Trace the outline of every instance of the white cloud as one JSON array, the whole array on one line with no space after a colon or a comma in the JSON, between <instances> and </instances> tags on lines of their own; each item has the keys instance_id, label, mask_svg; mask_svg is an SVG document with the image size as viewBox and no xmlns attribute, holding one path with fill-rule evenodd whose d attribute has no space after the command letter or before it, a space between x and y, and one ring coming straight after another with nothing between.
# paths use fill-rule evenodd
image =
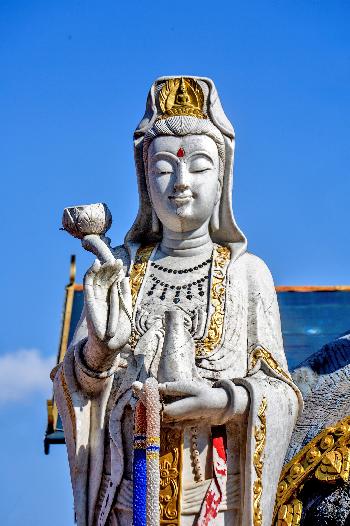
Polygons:
<instances>
[{"instance_id":1,"label":"white cloud","mask_svg":"<svg viewBox=\"0 0 350 526\"><path fill-rule=\"evenodd\" d=\"M0 403L15 401L26 399L35 393L41 393L49 398L52 384L49 376L50 372L55 363L55 356L45 357L41 356L38 350L32 349L20 349L20 350L2 355L0 355Z\"/></svg>"}]
</instances>

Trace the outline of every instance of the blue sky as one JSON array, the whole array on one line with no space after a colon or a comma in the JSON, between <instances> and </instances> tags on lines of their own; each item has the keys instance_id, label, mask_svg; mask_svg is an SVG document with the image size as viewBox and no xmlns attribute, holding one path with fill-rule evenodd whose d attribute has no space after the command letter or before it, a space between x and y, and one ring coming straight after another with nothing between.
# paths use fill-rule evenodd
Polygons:
<instances>
[{"instance_id":1,"label":"blue sky","mask_svg":"<svg viewBox=\"0 0 350 526\"><path fill-rule=\"evenodd\" d=\"M214 78L226 112L236 129L234 209L238 222L248 237L250 250L267 261L278 285L349 284L349 196L350 54L350 3L343 1L286 1L159 2L73 1L0 1L0 105L0 169L2 185L0 216L3 261L0 346L0 493L2 497L0 523L5 526L57 526L73 524L72 504L64 446L54 446L49 457L43 457L42 440L45 424L45 399L51 388L46 375L56 355L64 290L68 275L70 253L77 253L79 280L92 259L75 241L59 230L63 207L73 204L106 201L115 216L111 234L114 243L120 243L137 210L137 193L133 166L132 133L143 113L148 88L156 77L169 74L197 74Z\"/></svg>"}]
</instances>

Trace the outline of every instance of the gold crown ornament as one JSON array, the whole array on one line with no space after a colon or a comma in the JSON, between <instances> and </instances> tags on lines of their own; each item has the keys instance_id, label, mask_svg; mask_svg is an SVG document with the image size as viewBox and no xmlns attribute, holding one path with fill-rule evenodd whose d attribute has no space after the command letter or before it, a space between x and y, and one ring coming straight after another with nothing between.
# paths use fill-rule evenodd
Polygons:
<instances>
[{"instance_id":1,"label":"gold crown ornament","mask_svg":"<svg viewBox=\"0 0 350 526\"><path fill-rule=\"evenodd\" d=\"M203 112L204 97L202 89L195 79L182 77L180 78L168 79L163 86L159 94L159 104L163 114L158 118L163 119L174 116L190 116L204 119L208 118Z\"/></svg>"}]
</instances>

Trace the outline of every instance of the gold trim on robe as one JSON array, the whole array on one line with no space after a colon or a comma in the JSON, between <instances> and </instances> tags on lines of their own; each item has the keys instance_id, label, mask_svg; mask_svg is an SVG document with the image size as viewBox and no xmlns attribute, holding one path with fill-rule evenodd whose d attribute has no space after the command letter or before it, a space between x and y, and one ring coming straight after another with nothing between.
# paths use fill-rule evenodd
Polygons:
<instances>
[{"instance_id":1,"label":"gold trim on robe","mask_svg":"<svg viewBox=\"0 0 350 526\"><path fill-rule=\"evenodd\" d=\"M266 415L267 401L264 396L258 411L258 416L260 423L259 427L255 425L254 434L256 444L253 459L253 463L256 474L256 479L253 485L253 522L254 526L262 526L263 520L261 505L261 501L263 490L262 477L264 461L264 451L266 440Z\"/></svg>"}]
</instances>

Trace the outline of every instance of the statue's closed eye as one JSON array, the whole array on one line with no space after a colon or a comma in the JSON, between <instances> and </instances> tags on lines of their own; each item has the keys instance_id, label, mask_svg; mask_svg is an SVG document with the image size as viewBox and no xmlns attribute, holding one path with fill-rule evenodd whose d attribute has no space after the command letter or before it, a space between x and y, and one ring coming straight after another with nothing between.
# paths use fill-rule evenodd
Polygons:
<instances>
[{"instance_id":1,"label":"statue's closed eye","mask_svg":"<svg viewBox=\"0 0 350 526\"><path fill-rule=\"evenodd\" d=\"M212 165L208 159L204 158L197 158L190 162L189 169L189 171L193 173L203 173L207 171L212 169Z\"/></svg>"},{"instance_id":2,"label":"statue's closed eye","mask_svg":"<svg viewBox=\"0 0 350 526\"><path fill-rule=\"evenodd\" d=\"M163 160L160 160L156 162L155 167L155 173L160 175L169 174L173 173L173 167L171 163L167 161Z\"/></svg>"}]
</instances>

